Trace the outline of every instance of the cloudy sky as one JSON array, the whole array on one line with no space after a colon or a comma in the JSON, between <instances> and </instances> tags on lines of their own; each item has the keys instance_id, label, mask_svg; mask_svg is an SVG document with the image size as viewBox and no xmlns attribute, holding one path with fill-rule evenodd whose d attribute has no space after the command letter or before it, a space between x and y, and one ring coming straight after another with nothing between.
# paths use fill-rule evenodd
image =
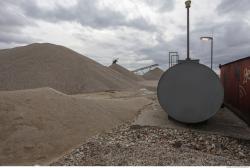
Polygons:
<instances>
[{"instance_id":1,"label":"cloudy sky","mask_svg":"<svg viewBox=\"0 0 250 168\"><path fill-rule=\"evenodd\" d=\"M156 63L160 64L162 68L168 68L168 51L178 51L183 60L186 56L186 10L184 4L185 0L0 0L0 49L7 48L38 42L41 43L45 42L63 45L83 54L105 65L109 65L113 58L119 58L120 64L132 70L147 65ZM199 37L206 35L214 35L214 66L248 56L250 56L250 0L192 0L191 17L191 57L200 59L202 64L210 65L210 42L200 42Z\"/></svg>"}]
</instances>

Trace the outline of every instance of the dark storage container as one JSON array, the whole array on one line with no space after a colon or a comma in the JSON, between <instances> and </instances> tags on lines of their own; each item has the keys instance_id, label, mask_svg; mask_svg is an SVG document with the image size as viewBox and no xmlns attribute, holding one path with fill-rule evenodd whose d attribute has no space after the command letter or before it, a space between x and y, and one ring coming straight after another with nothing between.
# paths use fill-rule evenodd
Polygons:
<instances>
[{"instance_id":1,"label":"dark storage container","mask_svg":"<svg viewBox=\"0 0 250 168\"><path fill-rule=\"evenodd\" d=\"M249 126L250 124L250 57L247 57L242 59L220 66L221 70L221 80L224 87L225 94L224 101L225 105L231 109L233 111L245 121L246 121Z\"/></svg>"}]
</instances>

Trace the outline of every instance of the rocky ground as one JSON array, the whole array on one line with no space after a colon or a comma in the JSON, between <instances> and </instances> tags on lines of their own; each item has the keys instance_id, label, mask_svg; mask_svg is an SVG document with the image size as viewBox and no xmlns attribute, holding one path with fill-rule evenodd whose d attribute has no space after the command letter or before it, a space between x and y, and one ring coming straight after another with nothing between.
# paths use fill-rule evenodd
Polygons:
<instances>
[{"instance_id":1,"label":"rocky ground","mask_svg":"<svg viewBox=\"0 0 250 168\"><path fill-rule=\"evenodd\" d=\"M86 166L99 165L119 166L154 165L204 165L209 166L212 165L232 165L236 166L245 165L250 165L250 141L237 139L223 136L210 134L191 130L192 129L176 129L131 125L127 124L119 127L110 132L93 137L87 142L50 165L73 165L77 166L80 165Z\"/></svg>"}]
</instances>

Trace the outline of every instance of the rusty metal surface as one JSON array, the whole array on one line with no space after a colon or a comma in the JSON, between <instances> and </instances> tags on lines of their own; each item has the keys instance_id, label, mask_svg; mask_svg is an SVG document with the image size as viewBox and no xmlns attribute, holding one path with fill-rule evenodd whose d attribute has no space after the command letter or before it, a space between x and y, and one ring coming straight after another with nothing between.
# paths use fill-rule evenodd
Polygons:
<instances>
[{"instance_id":1,"label":"rusty metal surface","mask_svg":"<svg viewBox=\"0 0 250 168\"><path fill-rule=\"evenodd\" d=\"M250 125L250 57L246 57L246 58L226 64L222 66L221 67L221 80L223 84L225 92L225 96L224 100L226 105L230 108L244 120Z\"/></svg>"}]
</instances>

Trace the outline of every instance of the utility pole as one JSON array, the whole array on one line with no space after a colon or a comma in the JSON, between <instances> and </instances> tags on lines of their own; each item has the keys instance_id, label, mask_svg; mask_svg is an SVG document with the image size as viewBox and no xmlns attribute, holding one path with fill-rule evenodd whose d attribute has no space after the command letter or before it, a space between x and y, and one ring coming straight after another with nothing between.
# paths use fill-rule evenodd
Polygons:
<instances>
[{"instance_id":1,"label":"utility pole","mask_svg":"<svg viewBox=\"0 0 250 168\"><path fill-rule=\"evenodd\" d=\"M189 10L191 6L191 0L187 0L185 3L187 10L187 60L190 60L190 44L189 41L190 43L189 36L190 31L189 28Z\"/></svg>"},{"instance_id":2,"label":"utility pole","mask_svg":"<svg viewBox=\"0 0 250 168\"><path fill-rule=\"evenodd\" d=\"M211 68L213 71L213 44L214 46L213 42L213 38L212 37L211 44Z\"/></svg>"}]
</instances>

